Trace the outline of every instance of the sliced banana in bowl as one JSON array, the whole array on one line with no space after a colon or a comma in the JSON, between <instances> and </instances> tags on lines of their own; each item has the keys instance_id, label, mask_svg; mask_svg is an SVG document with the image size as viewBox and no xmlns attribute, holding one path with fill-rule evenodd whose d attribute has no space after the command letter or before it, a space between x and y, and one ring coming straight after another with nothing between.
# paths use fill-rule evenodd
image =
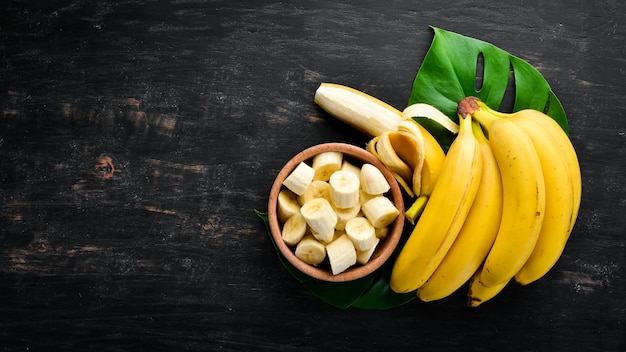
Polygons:
<instances>
[{"instance_id":1,"label":"sliced banana in bowl","mask_svg":"<svg viewBox=\"0 0 626 352\"><path fill-rule=\"evenodd\" d=\"M270 192L268 207L269 226L274 243L286 260L303 273L320 280L332 282L343 282L359 279L376 271L388 260L398 244L403 230L404 220L404 200L399 186L392 173L372 154L363 148L345 143L326 143L311 147L295 155L279 172Z\"/></svg>"}]
</instances>

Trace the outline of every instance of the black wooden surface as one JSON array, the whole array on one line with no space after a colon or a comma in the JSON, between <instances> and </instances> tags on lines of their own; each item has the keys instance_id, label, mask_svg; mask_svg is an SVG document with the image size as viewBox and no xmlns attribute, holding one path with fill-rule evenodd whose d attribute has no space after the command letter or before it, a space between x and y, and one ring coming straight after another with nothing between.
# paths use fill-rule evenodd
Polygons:
<instances>
[{"instance_id":1,"label":"black wooden surface","mask_svg":"<svg viewBox=\"0 0 626 352\"><path fill-rule=\"evenodd\" d=\"M301 1L127 1L1 1L0 6L0 343L5 351L66 350L152 351L209 350L237 351L260 350L311 351L328 350L625 351L625 317L626 107L626 3L620 0L540 1ZM365 144L366 138L329 117L313 103L313 93L321 81L337 82L363 90L399 108L406 106L413 79L432 39L431 25L488 41L530 62L546 77L568 113L572 141L578 151L585 182L580 217L562 259L545 278L527 287L512 285L497 298L476 309L465 308L463 291L436 303L413 302L398 308L382 311L334 308L316 298L281 266L255 209L265 210L270 186L279 169L291 156L311 145L333 141Z\"/></svg>"}]
</instances>

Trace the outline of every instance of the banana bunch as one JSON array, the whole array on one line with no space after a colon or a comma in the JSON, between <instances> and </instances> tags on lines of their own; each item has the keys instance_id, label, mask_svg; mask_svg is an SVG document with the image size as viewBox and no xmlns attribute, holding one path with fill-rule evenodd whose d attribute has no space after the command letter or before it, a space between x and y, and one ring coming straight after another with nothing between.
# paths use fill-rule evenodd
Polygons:
<instances>
[{"instance_id":1,"label":"banana bunch","mask_svg":"<svg viewBox=\"0 0 626 352\"><path fill-rule=\"evenodd\" d=\"M416 199L405 213L406 219L414 226L392 269L389 287L397 293L415 292L423 302L445 298L468 283L468 305L476 306L494 297L512 281L526 285L539 279L551 269L561 255L577 218L581 197L581 175L576 153L566 133L553 119L539 111L527 110L506 114L491 109L474 96L463 99L458 105L459 125L455 124L438 110L427 104L412 104L402 112L379 100L355 89L335 84L322 83L315 94L315 102L332 115L372 137L366 148L390 170L407 195ZM411 117L425 117L436 122L456 136L446 154L433 136Z\"/></svg>"},{"instance_id":2,"label":"banana bunch","mask_svg":"<svg viewBox=\"0 0 626 352\"><path fill-rule=\"evenodd\" d=\"M562 253L578 215L581 196L581 175L576 153L567 135L553 119L539 111L525 110L510 114L494 111L477 98L467 97L458 104L460 130L443 163L438 180L420 218L394 264L390 285L395 292L402 293L414 291L422 301L431 301L446 297L469 282L468 305L476 306L494 297L513 280L522 285L526 285L539 279L551 269Z\"/></svg>"},{"instance_id":3,"label":"banana bunch","mask_svg":"<svg viewBox=\"0 0 626 352\"><path fill-rule=\"evenodd\" d=\"M432 105L420 103L409 106L402 112L378 99L355 89L338 84L322 83L316 91L314 101L330 114L372 138L365 148L373 154L388 168L407 195L415 200L405 213L407 220L413 224L425 206L433 190L446 154L435 138L421 125L414 121L411 117L423 117L433 120L453 134L457 134L460 127Z\"/></svg>"}]
</instances>

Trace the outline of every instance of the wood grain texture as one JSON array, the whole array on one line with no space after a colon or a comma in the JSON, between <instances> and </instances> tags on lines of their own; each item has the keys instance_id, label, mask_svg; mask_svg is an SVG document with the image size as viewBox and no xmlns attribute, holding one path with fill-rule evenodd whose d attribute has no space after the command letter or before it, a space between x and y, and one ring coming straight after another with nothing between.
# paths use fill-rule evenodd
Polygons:
<instances>
[{"instance_id":1,"label":"wood grain texture","mask_svg":"<svg viewBox=\"0 0 626 352\"><path fill-rule=\"evenodd\" d=\"M421 1L236 1L48 1L0 1L0 346L5 350L132 350L315 351L332 348L346 351L375 350L554 350L625 351L625 321L626 151L626 115L624 72L626 68L626 4L622 1ZM415 302L387 311L338 310L318 300L283 269L255 209L264 210L273 178L288 159L309 146L325 142L346 142L363 145L366 138L330 118L313 103L313 92L323 80L359 88L401 109L407 102L413 79L432 38L431 25L488 41L536 66L550 83L568 113L571 138L579 154L583 175L583 200L579 219L562 259L543 280L527 287L511 286L495 300L473 310L465 308L463 292L442 301L428 304Z\"/></svg>"}]
</instances>

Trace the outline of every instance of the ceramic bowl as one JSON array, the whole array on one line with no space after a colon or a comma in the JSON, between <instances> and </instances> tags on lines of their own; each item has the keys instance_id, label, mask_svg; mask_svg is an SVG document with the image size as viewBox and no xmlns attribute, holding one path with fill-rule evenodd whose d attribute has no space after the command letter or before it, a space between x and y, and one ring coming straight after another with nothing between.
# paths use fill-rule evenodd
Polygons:
<instances>
[{"instance_id":1,"label":"ceramic bowl","mask_svg":"<svg viewBox=\"0 0 626 352\"><path fill-rule=\"evenodd\" d=\"M286 163L277 176L270 191L268 207L269 228L276 246L281 253L293 266L306 275L323 281L334 282L344 282L359 279L372 273L381 267L391 256L398 244L403 230L404 220L404 206L403 197L399 185L389 170L373 155L364 149L350 144L340 143L326 143L311 147L299 153ZM284 189L283 182L288 175L303 161L309 163L316 154L329 151L342 152L345 159L360 167L364 163L371 163L381 171L387 180L391 188L385 195L391 200L399 211L399 215L389 227L388 233L380 242L370 260L364 265L356 264L343 272L333 275L327 260L317 266L310 265L299 259L294 252L295 248L288 246L282 239L281 233L282 225L278 219L277 208L277 200L279 192Z\"/></svg>"}]
</instances>

